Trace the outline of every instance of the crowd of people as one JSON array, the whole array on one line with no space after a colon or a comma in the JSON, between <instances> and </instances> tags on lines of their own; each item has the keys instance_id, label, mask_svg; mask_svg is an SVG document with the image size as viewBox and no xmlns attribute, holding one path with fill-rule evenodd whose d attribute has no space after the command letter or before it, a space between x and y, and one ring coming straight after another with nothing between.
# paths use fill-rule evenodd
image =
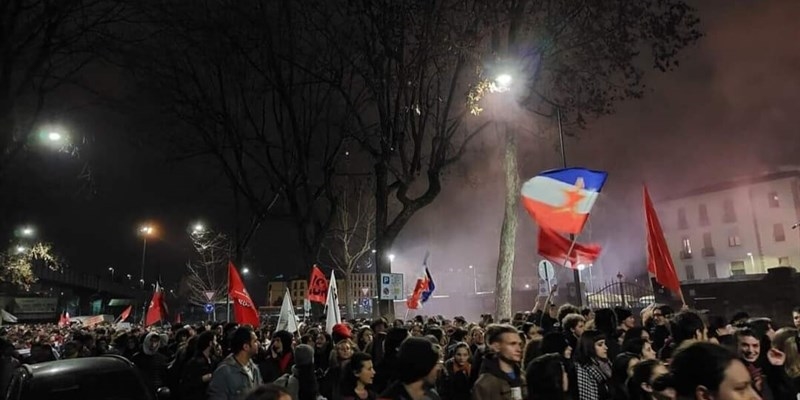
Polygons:
<instances>
[{"instance_id":1,"label":"crowd of people","mask_svg":"<svg viewBox=\"0 0 800 400\"><path fill-rule=\"evenodd\" d=\"M770 318L753 318L742 312L729 319L684 308L676 312L667 305L651 305L635 315L626 308L580 309L567 303L558 307L547 299L529 312L517 313L513 319L495 322L487 315L475 323L458 316L452 319L416 317L412 320L351 320L326 329L323 324L302 323L297 332L225 323L201 323L182 326L117 330L111 325L58 327L53 325L14 325L3 328L0 344L0 382L5 390L11 372L18 364L114 354L129 358L153 393L160 387L170 387L171 398L182 400L350 399L457 400L662 400L666 399L785 400L800 398L799 309L793 315L796 326L774 330Z\"/></svg>"}]
</instances>

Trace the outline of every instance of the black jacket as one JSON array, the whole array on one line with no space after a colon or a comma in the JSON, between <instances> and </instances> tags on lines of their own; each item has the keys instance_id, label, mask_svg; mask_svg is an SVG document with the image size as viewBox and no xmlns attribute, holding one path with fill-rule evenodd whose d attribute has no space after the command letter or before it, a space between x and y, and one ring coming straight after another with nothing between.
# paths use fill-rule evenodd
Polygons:
<instances>
[{"instance_id":1,"label":"black jacket","mask_svg":"<svg viewBox=\"0 0 800 400\"><path fill-rule=\"evenodd\" d=\"M213 372L217 364L212 360L206 359L204 355L200 354L186 362L182 369L182 373L179 384L179 388L180 398L188 400L193 399L201 399L205 398L209 382L203 382L202 377Z\"/></svg>"}]
</instances>

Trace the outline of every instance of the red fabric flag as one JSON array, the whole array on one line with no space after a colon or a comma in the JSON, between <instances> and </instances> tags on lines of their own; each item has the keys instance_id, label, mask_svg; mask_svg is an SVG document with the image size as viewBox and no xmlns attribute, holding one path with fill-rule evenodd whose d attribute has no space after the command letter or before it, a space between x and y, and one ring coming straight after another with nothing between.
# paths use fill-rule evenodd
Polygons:
<instances>
[{"instance_id":1,"label":"red fabric flag","mask_svg":"<svg viewBox=\"0 0 800 400\"><path fill-rule=\"evenodd\" d=\"M149 326L159 322L163 319L166 313L166 310L164 306L164 299L163 294L160 287L158 283L156 283L155 290L147 311L145 321L145 326Z\"/></svg>"},{"instance_id":2,"label":"red fabric flag","mask_svg":"<svg viewBox=\"0 0 800 400\"><path fill-rule=\"evenodd\" d=\"M69 318L68 313L65 312L60 315L58 325L60 327L68 326L69 324Z\"/></svg>"},{"instance_id":3,"label":"red fabric flag","mask_svg":"<svg viewBox=\"0 0 800 400\"><path fill-rule=\"evenodd\" d=\"M325 304L327 293L329 283L324 274L317 265L313 265L308 287L307 297L310 301Z\"/></svg>"},{"instance_id":4,"label":"red fabric flag","mask_svg":"<svg viewBox=\"0 0 800 400\"><path fill-rule=\"evenodd\" d=\"M132 311L132 305L130 305L125 309L123 310L119 317L119 322L124 322L130 315Z\"/></svg>"},{"instance_id":5,"label":"red fabric flag","mask_svg":"<svg viewBox=\"0 0 800 400\"><path fill-rule=\"evenodd\" d=\"M593 263L599 256L602 249L599 245L592 244L586 245L578 243L574 243L557 232L546 228L540 227L538 237L538 254L554 263L572 268L578 268L578 265L587 265Z\"/></svg>"},{"instance_id":6,"label":"red fabric flag","mask_svg":"<svg viewBox=\"0 0 800 400\"><path fill-rule=\"evenodd\" d=\"M233 303L234 315L235 321L239 324L249 324L258 329L260 324L258 312L245 287L233 263L229 261L229 294L230 298Z\"/></svg>"},{"instance_id":7,"label":"red fabric flag","mask_svg":"<svg viewBox=\"0 0 800 400\"><path fill-rule=\"evenodd\" d=\"M647 264L649 273L653 274L657 282L674 293L682 297L682 293L679 280L677 276L673 261L670 255L662 229L647 188L644 186L643 190L645 217L647 231L647 251L648 259Z\"/></svg>"}]
</instances>

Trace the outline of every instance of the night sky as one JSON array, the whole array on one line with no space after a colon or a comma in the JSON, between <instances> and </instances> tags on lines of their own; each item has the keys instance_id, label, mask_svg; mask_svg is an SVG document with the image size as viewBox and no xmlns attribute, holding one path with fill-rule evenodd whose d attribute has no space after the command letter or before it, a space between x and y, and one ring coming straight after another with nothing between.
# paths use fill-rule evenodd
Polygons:
<instances>
[{"instance_id":1,"label":"night sky","mask_svg":"<svg viewBox=\"0 0 800 400\"><path fill-rule=\"evenodd\" d=\"M651 92L642 100L620 104L617 114L592 122L586 130L569 132L579 137L566 140L569 164L610 171L610 178L594 213L589 237L606 248L597 273L629 272L645 256L639 184L647 182L656 198L715 181L796 163L800 142L795 119L800 90L800 2L789 0L733 0L693 2L699 11L704 38L683 52L679 70L665 74L651 73L647 79ZM176 284L192 254L186 231L192 222L200 219L213 228L225 231L233 225L229 190L224 179L206 160L176 161L163 137L171 125L145 106L133 111L98 100L72 88L49 100L51 120L64 125L74 137L82 138L80 158L33 148L15 165L14 177L2 186L0 228L6 235L21 223L35 224L42 238L53 243L73 269L103 275L109 266L138 277L142 243L135 230L140 223L152 220L159 228L159 238L148 243L147 281L153 281L159 273L167 286ZM470 154L446 177L444 192L431 207L419 213L396 243L397 268L409 272L430 249L432 266L476 264L490 275L495 266L502 211L501 163L495 137L487 134L479 154ZM251 245L248 266L263 275L302 271L287 224L267 222ZM554 134L521 139L522 152L520 161L523 181L541 170L558 167L561 162ZM146 102L124 76L101 68L85 72L101 86L127 98ZM527 266L535 262L533 224L523 218L518 238L517 275L531 275ZM264 281L251 276L248 286L258 304L263 302ZM92 171L90 180L80 177L87 167Z\"/></svg>"}]
</instances>

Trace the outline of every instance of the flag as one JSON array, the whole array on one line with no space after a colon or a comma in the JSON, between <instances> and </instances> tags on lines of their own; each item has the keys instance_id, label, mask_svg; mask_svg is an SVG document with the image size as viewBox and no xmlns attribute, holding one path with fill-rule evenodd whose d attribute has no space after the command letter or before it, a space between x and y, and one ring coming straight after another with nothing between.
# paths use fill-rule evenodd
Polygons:
<instances>
[{"instance_id":1,"label":"flag","mask_svg":"<svg viewBox=\"0 0 800 400\"><path fill-rule=\"evenodd\" d=\"M154 293L148 308L146 315L145 322L145 326L149 326L159 322L165 317L166 313L166 309L164 305L164 299L162 291L158 282L157 281L155 288Z\"/></svg>"},{"instance_id":2,"label":"flag","mask_svg":"<svg viewBox=\"0 0 800 400\"><path fill-rule=\"evenodd\" d=\"M414 290L406 302L408 309L417 309L421 308L423 303L427 302L435 289L435 285L432 278L429 270L427 264L429 253L426 252L425 258L424 258L421 271L416 282Z\"/></svg>"},{"instance_id":3,"label":"flag","mask_svg":"<svg viewBox=\"0 0 800 400\"><path fill-rule=\"evenodd\" d=\"M118 322L124 322L130 315L132 311L132 305L130 305L125 309L123 310L119 317Z\"/></svg>"},{"instance_id":4,"label":"flag","mask_svg":"<svg viewBox=\"0 0 800 400\"><path fill-rule=\"evenodd\" d=\"M580 233L598 196L607 178L607 173L603 171L597 171L580 168L569 168L543 172L523 184L521 191L523 206L539 226L559 232L576 234Z\"/></svg>"},{"instance_id":5,"label":"flag","mask_svg":"<svg viewBox=\"0 0 800 400\"><path fill-rule=\"evenodd\" d=\"M324 274L317 265L313 265L308 287L307 299L310 301L325 304L328 287L328 280L326 279Z\"/></svg>"},{"instance_id":6,"label":"flag","mask_svg":"<svg viewBox=\"0 0 800 400\"><path fill-rule=\"evenodd\" d=\"M338 302L338 291L334 274L332 271L327 293L326 302L327 313L326 316L326 332L332 335L332 330L334 325L341 323L341 317Z\"/></svg>"},{"instance_id":7,"label":"flag","mask_svg":"<svg viewBox=\"0 0 800 400\"><path fill-rule=\"evenodd\" d=\"M643 189L645 219L647 231L647 259L648 272L654 276L657 282L674 293L682 297L682 293L678 277L658 218L648 191L645 185Z\"/></svg>"},{"instance_id":8,"label":"flag","mask_svg":"<svg viewBox=\"0 0 800 400\"><path fill-rule=\"evenodd\" d=\"M68 326L69 324L69 314L66 312L65 312L60 315L58 325L60 327Z\"/></svg>"},{"instance_id":9,"label":"flag","mask_svg":"<svg viewBox=\"0 0 800 400\"><path fill-rule=\"evenodd\" d=\"M279 318L275 330L284 330L292 333L297 332L298 328L296 314L295 316L294 308L289 291L287 287L281 308Z\"/></svg>"},{"instance_id":10,"label":"flag","mask_svg":"<svg viewBox=\"0 0 800 400\"><path fill-rule=\"evenodd\" d=\"M230 298L233 303L234 315L235 322L242 324L249 324L258 329L260 324L258 312L241 279L233 263L229 261L229 294Z\"/></svg>"},{"instance_id":11,"label":"flag","mask_svg":"<svg viewBox=\"0 0 800 400\"><path fill-rule=\"evenodd\" d=\"M582 264L586 266L592 263L599 257L601 250L600 246L592 244L586 245L578 243L574 243L557 232L540 226L538 237L538 254L556 264L562 265L571 268L579 268L578 266Z\"/></svg>"}]
</instances>

